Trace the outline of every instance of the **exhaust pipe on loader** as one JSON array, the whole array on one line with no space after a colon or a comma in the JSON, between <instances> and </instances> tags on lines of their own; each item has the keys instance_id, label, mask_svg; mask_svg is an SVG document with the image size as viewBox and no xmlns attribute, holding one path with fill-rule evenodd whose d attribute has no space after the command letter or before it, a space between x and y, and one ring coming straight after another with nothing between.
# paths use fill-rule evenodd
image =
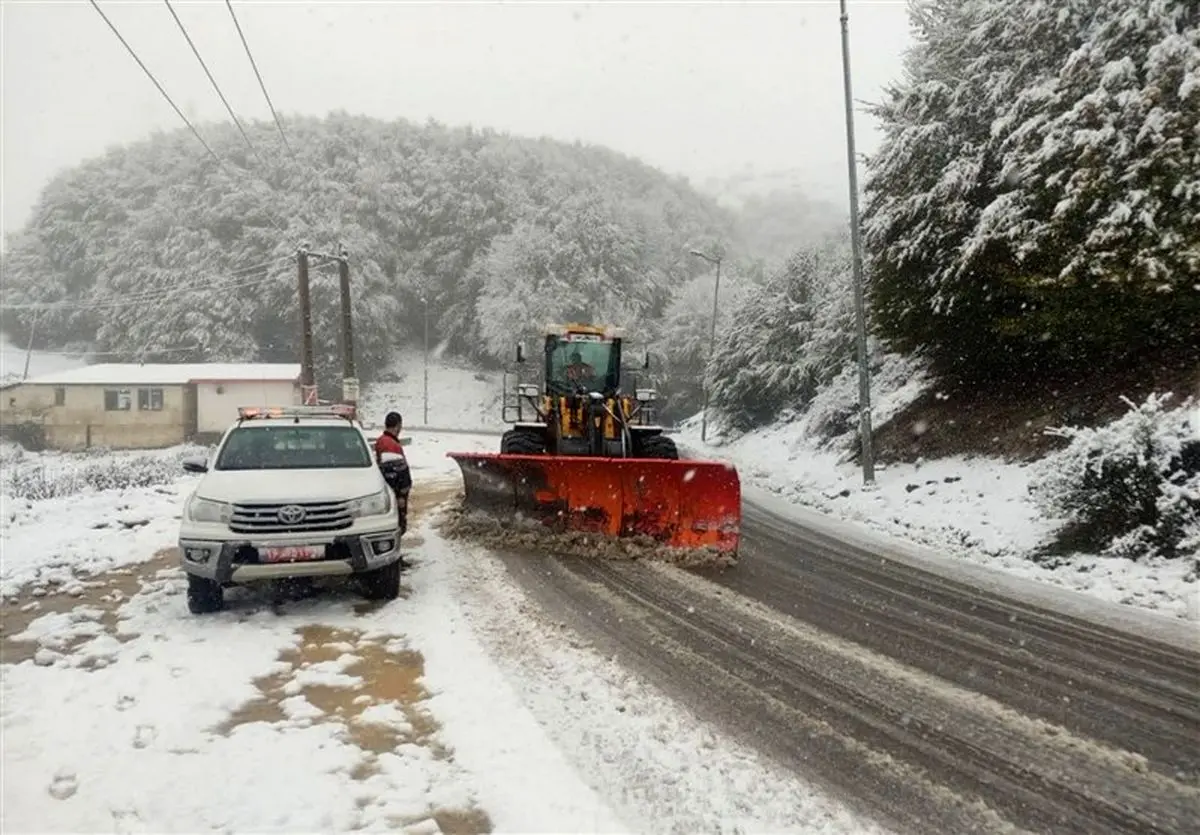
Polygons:
<instances>
[{"instance_id":1,"label":"exhaust pipe on loader","mask_svg":"<svg viewBox=\"0 0 1200 835\"><path fill-rule=\"evenodd\" d=\"M648 537L669 548L711 550L736 557L740 535L741 507L740 481L736 469L721 462L658 459L450 452L463 474L466 507L501 517L521 516L540 522L554 532L579 531L614 537Z\"/></svg>"}]
</instances>

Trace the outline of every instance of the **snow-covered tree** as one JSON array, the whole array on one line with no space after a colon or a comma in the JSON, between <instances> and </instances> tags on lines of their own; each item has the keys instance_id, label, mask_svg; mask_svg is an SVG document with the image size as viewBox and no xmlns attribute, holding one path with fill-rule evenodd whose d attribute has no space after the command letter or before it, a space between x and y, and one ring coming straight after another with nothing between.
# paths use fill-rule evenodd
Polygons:
<instances>
[{"instance_id":1,"label":"snow-covered tree","mask_svg":"<svg viewBox=\"0 0 1200 835\"><path fill-rule=\"evenodd\" d=\"M716 276L714 269L686 282L674 295L656 329L654 339L654 355L668 373L655 373L664 416L687 417L686 412L702 403L705 371L709 355ZM755 286L752 278L742 275L740 264L723 265L717 311L717 333L722 334L730 326L734 312L746 305L746 295Z\"/></svg>"},{"instance_id":2,"label":"snow-covered tree","mask_svg":"<svg viewBox=\"0 0 1200 835\"><path fill-rule=\"evenodd\" d=\"M566 198L543 222L520 222L511 232L495 239L481 265L482 283L475 311L484 348L496 359L510 356L514 338L534 339L544 324L551 322L585 322L629 326L654 306L661 307L669 291L661 269L647 251L647 233L628 209L612 206L594 191Z\"/></svg>"},{"instance_id":3,"label":"snow-covered tree","mask_svg":"<svg viewBox=\"0 0 1200 835\"><path fill-rule=\"evenodd\" d=\"M1190 0L1149 0L1134 7L1116 0L1033 0L1021 3L987 0L923 0L914 4L915 49L908 57L905 77L874 110L885 134L881 149L869 162L864 219L876 320L884 336L904 348L927 345L942 363L984 373L1024 368L1040 360L1085 364L1128 361L1142 351L1194 344L1194 321L1200 320L1200 20L1200 6Z\"/></svg>"},{"instance_id":4,"label":"snow-covered tree","mask_svg":"<svg viewBox=\"0 0 1200 835\"><path fill-rule=\"evenodd\" d=\"M730 326L722 332L714 358L707 368L706 380L711 387L712 402L732 429L745 430L768 423L789 410L800 409L853 358L854 329L849 243L837 238L829 243L795 253L783 268L741 299L742 303L735 309Z\"/></svg>"},{"instance_id":5,"label":"snow-covered tree","mask_svg":"<svg viewBox=\"0 0 1200 835\"><path fill-rule=\"evenodd\" d=\"M387 362L397 345L421 339L427 310L434 339L475 358L505 356L520 330L548 315L601 317L646 328L665 310L675 289L704 270L685 254L691 241L731 238L735 218L676 178L608 149L502 135L492 131L376 120L343 114L293 120L288 130L296 155L268 154L265 166L252 158L232 125L198 126L225 164L219 166L184 129L111 151L59 175L44 191L27 227L11 238L3 262L4 303L0 323L10 336L23 341L36 321L37 347L84 346L126 359L288 360L298 356L299 333L294 254L300 244L325 253L344 245L350 251L358 369L364 379ZM333 263L314 257L310 268L317 375L332 382L340 367L340 305ZM251 140L262 149L278 146L272 123L246 125Z\"/></svg>"}]
</instances>

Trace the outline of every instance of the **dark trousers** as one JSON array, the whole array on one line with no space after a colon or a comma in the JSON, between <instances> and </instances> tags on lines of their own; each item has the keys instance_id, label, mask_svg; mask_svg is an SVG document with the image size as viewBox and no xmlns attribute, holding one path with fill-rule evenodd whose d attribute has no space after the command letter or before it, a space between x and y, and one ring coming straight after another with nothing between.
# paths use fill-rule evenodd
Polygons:
<instances>
[{"instance_id":1,"label":"dark trousers","mask_svg":"<svg viewBox=\"0 0 1200 835\"><path fill-rule=\"evenodd\" d=\"M400 531L402 535L406 532L407 528L409 490L398 490L394 491L397 504Z\"/></svg>"}]
</instances>

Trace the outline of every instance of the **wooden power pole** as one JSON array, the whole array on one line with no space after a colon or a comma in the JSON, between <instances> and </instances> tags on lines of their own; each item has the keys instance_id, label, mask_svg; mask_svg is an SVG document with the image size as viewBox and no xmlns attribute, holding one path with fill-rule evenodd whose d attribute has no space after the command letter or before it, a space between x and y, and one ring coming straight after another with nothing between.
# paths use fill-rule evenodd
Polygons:
<instances>
[{"instance_id":1,"label":"wooden power pole","mask_svg":"<svg viewBox=\"0 0 1200 835\"><path fill-rule=\"evenodd\" d=\"M318 398L314 372L312 332L312 317L309 278L309 253L304 245L297 250L298 276L298 290L301 324L301 387L302 403L306 405L316 405Z\"/></svg>"},{"instance_id":2,"label":"wooden power pole","mask_svg":"<svg viewBox=\"0 0 1200 835\"><path fill-rule=\"evenodd\" d=\"M337 258L338 262L341 305L342 330L343 384L343 401L353 405L357 404L359 390L355 367L350 280L349 269L349 254L345 247L340 247Z\"/></svg>"},{"instance_id":3,"label":"wooden power pole","mask_svg":"<svg viewBox=\"0 0 1200 835\"><path fill-rule=\"evenodd\" d=\"M32 318L24 364L22 380L28 379L32 353L36 330L40 315L40 311L35 311Z\"/></svg>"}]
</instances>

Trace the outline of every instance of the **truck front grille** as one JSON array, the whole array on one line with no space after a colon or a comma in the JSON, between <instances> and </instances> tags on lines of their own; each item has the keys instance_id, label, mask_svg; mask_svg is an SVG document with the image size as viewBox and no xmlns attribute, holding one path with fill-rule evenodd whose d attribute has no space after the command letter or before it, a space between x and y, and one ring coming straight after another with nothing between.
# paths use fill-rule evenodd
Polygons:
<instances>
[{"instance_id":1,"label":"truck front grille","mask_svg":"<svg viewBox=\"0 0 1200 835\"><path fill-rule=\"evenodd\" d=\"M251 534L315 532L335 531L350 527L353 518L348 502L297 503L257 503L235 504L229 526L233 532Z\"/></svg>"}]
</instances>

